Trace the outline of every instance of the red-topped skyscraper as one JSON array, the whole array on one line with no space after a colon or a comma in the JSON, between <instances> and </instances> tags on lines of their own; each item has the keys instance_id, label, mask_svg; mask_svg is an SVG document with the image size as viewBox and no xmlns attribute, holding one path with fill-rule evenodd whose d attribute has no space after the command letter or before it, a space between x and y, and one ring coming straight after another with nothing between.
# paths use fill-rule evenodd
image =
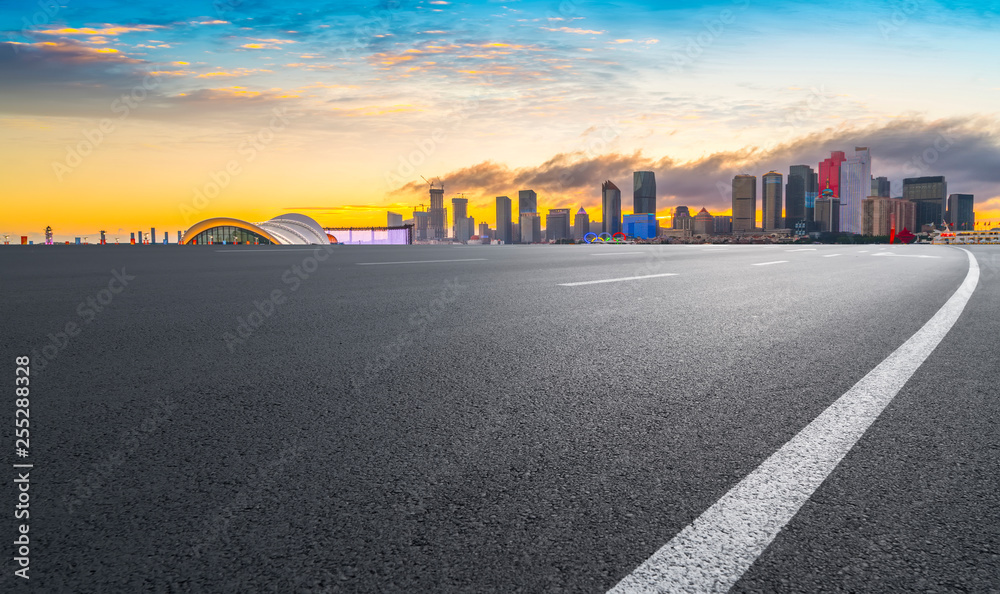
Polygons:
<instances>
[{"instance_id":1,"label":"red-topped skyscraper","mask_svg":"<svg viewBox=\"0 0 1000 594\"><path fill-rule=\"evenodd\" d=\"M819 171L818 178L819 186L818 190L821 195L824 189L831 189L834 197L841 197L840 186L841 164L847 160L844 151L832 151L830 158L825 159L819 163Z\"/></svg>"}]
</instances>

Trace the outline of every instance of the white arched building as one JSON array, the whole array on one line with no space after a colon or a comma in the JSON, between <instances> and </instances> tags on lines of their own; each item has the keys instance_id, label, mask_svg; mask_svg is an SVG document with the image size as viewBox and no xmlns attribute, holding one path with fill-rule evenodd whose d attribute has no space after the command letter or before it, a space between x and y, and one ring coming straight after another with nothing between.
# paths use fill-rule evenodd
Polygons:
<instances>
[{"instance_id":1,"label":"white arched building","mask_svg":"<svg viewBox=\"0 0 1000 594\"><path fill-rule=\"evenodd\" d=\"M218 217L204 220L193 225L184 235L181 243L186 245L225 244L264 244L291 245L330 244L331 239L320 225L313 218L297 213L287 213L260 223L251 223L234 218Z\"/></svg>"}]
</instances>

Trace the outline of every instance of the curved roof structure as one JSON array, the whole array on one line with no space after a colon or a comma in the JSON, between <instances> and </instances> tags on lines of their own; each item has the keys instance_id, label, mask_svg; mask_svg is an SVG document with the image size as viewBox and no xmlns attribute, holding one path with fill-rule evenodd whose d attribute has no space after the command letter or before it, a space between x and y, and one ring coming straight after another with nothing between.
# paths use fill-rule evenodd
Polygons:
<instances>
[{"instance_id":1,"label":"curved roof structure","mask_svg":"<svg viewBox=\"0 0 1000 594\"><path fill-rule=\"evenodd\" d=\"M190 244L199 233L218 227L234 227L260 235L272 243L283 245L330 244L330 238L321 226L313 218L297 213L288 213L273 218L267 221L256 224L233 218L223 217L217 217L204 220L195 224L185 232L181 244Z\"/></svg>"}]
</instances>

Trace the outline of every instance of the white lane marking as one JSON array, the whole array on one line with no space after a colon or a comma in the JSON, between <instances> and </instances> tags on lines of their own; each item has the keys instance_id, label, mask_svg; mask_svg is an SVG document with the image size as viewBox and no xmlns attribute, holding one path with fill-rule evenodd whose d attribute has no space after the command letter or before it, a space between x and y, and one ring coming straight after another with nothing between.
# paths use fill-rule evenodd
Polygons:
<instances>
[{"instance_id":1,"label":"white lane marking","mask_svg":"<svg viewBox=\"0 0 1000 594\"><path fill-rule=\"evenodd\" d=\"M247 246L249 247L238 249L229 249L213 250L216 252L222 253L226 252L231 253L247 253L270 252L306 251L314 251L318 249L323 249L325 246L317 244L316 247L310 248L292 248L270 249L259 249Z\"/></svg>"},{"instance_id":2,"label":"white lane marking","mask_svg":"<svg viewBox=\"0 0 1000 594\"><path fill-rule=\"evenodd\" d=\"M852 448L914 373L934 350L959 318L977 285L980 273L978 263L970 251L960 248L968 254L969 269L965 280L936 314L919 330L801 431L634 571L609 591L614 594L664 592L726 592L734 585Z\"/></svg>"},{"instance_id":3,"label":"white lane marking","mask_svg":"<svg viewBox=\"0 0 1000 594\"><path fill-rule=\"evenodd\" d=\"M822 256L824 257L832 257L839 256L842 254L836 253L834 254L830 254Z\"/></svg>"},{"instance_id":4,"label":"white lane marking","mask_svg":"<svg viewBox=\"0 0 1000 594\"><path fill-rule=\"evenodd\" d=\"M355 263L358 265L378 265L401 264L410 264L431 263L454 262L479 261L488 260L485 258L471 258L467 259L456 259L434 260L408 261L380 262L363 262Z\"/></svg>"},{"instance_id":5,"label":"white lane marking","mask_svg":"<svg viewBox=\"0 0 1000 594\"><path fill-rule=\"evenodd\" d=\"M618 253L594 253L589 255L596 256L621 255L642 254L646 252L622 252Z\"/></svg>"},{"instance_id":6,"label":"white lane marking","mask_svg":"<svg viewBox=\"0 0 1000 594\"><path fill-rule=\"evenodd\" d=\"M870 250L861 250L857 253L866 253Z\"/></svg>"},{"instance_id":7,"label":"white lane marking","mask_svg":"<svg viewBox=\"0 0 1000 594\"><path fill-rule=\"evenodd\" d=\"M756 263L751 265L758 266L762 266L790 262L788 261L772 261L770 262Z\"/></svg>"},{"instance_id":8,"label":"white lane marking","mask_svg":"<svg viewBox=\"0 0 1000 594\"><path fill-rule=\"evenodd\" d=\"M880 252L872 254L872 256L883 256L902 257L925 258L940 258L940 256L923 255L909 254L901 254L889 252Z\"/></svg>"},{"instance_id":9,"label":"white lane marking","mask_svg":"<svg viewBox=\"0 0 1000 594\"><path fill-rule=\"evenodd\" d=\"M608 279L567 283L560 283L559 286L576 286L594 284L625 281L661 277L674 276L678 273L663 273L661 274L656 274L640 276L627 277Z\"/></svg>"},{"instance_id":10,"label":"white lane marking","mask_svg":"<svg viewBox=\"0 0 1000 594\"><path fill-rule=\"evenodd\" d=\"M802 248L798 249L784 250L787 252L792 252L811 251L817 251L817 249L815 248Z\"/></svg>"}]
</instances>

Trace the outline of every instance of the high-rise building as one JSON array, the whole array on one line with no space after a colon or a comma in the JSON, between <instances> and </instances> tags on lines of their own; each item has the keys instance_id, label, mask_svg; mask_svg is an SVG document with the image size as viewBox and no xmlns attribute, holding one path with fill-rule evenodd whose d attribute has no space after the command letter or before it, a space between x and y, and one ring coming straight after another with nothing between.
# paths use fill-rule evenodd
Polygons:
<instances>
[{"instance_id":1,"label":"high-rise building","mask_svg":"<svg viewBox=\"0 0 1000 594\"><path fill-rule=\"evenodd\" d=\"M655 217L656 207L656 190L655 177L653 171L636 171L633 175L633 214L653 213Z\"/></svg>"},{"instance_id":2,"label":"high-rise building","mask_svg":"<svg viewBox=\"0 0 1000 594\"><path fill-rule=\"evenodd\" d=\"M518 194L519 201L518 208L518 213L537 213L537 195L535 191L531 190L520 190ZM514 238L523 243L531 243L540 241L539 235L532 235L532 229L521 225L520 228L523 232L528 232L532 241L524 241L522 237L517 236ZM540 224L540 216L539 218L539 226Z\"/></svg>"},{"instance_id":3,"label":"high-rise building","mask_svg":"<svg viewBox=\"0 0 1000 594\"><path fill-rule=\"evenodd\" d=\"M782 185L783 178L782 174L774 171L770 171L762 177L762 228L765 230L773 230L783 228L782 217L783 206Z\"/></svg>"},{"instance_id":4,"label":"high-rise building","mask_svg":"<svg viewBox=\"0 0 1000 594\"><path fill-rule=\"evenodd\" d=\"M572 232L570 226L570 209L550 209L546 219L546 239L551 241L553 240L568 239L572 238Z\"/></svg>"},{"instance_id":5,"label":"high-rise building","mask_svg":"<svg viewBox=\"0 0 1000 594\"><path fill-rule=\"evenodd\" d=\"M716 235L731 234L733 230L732 216L726 215L716 215L714 218L714 229Z\"/></svg>"},{"instance_id":6,"label":"high-rise building","mask_svg":"<svg viewBox=\"0 0 1000 594\"><path fill-rule=\"evenodd\" d=\"M496 239L502 241L506 244L511 244L513 240L511 216L511 210L512 206L510 198L506 196L498 196L496 199Z\"/></svg>"},{"instance_id":7,"label":"high-rise building","mask_svg":"<svg viewBox=\"0 0 1000 594\"><path fill-rule=\"evenodd\" d=\"M468 200L465 198L452 198L453 223L452 237L461 242L467 242L471 235L471 230L468 226L468 217L467 210ZM459 233L459 226L463 225L462 234Z\"/></svg>"},{"instance_id":8,"label":"high-rise building","mask_svg":"<svg viewBox=\"0 0 1000 594\"><path fill-rule=\"evenodd\" d=\"M715 223L714 218L704 207L694 216L692 231L694 235L709 236L715 234Z\"/></svg>"},{"instance_id":9,"label":"high-rise building","mask_svg":"<svg viewBox=\"0 0 1000 594\"><path fill-rule=\"evenodd\" d=\"M613 235L621 231L621 190L609 180L602 184L602 232L608 233Z\"/></svg>"},{"instance_id":10,"label":"high-rise building","mask_svg":"<svg viewBox=\"0 0 1000 594\"><path fill-rule=\"evenodd\" d=\"M816 187L817 173L807 165L794 165L790 166L785 188L785 228L794 228L795 224L801 221L812 221L815 201L819 191Z\"/></svg>"},{"instance_id":11,"label":"high-rise building","mask_svg":"<svg viewBox=\"0 0 1000 594\"><path fill-rule=\"evenodd\" d=\"M100 234L100 244L103 245L106 243L106 231L101 229Z\"/></svg>"},{"instance_id":12,"label":"high-rise building","mask_svg":"<svg viewBox=\"0 0 1000 594\"><path fill-rule=\"evenodd\" d=\"M821 192L826 189L832 190L834 197L840 197L840 189L841 165L846 159L845 153L841 151L832 151L830 157L824 160L819 163L818 180L818 191Z\"/></svg>"},{"instance_id":13,"label":"high-rise building","mask_svg":"<svg viewBox=\"0 0 1000 594\"><path fill-rule=\"evenodd\" d=\"M947 220L952 230L958 231L975 230L974 195L970 194L949 194L947 204Z\"/></svg>"},{"instance_id":14,"label":"high-rise building","mask_svg":"<svg viewBox=\"0 0 1000 594\"><path fill-rule=\"evenodd\" d=\"M518 213L530 212L532 213L537 212L537 193L532 190L520 190L518 194L519 201L518 208Z\"/></svg>"},{"instance_id":15,"label":"high-rise building","mask_svg":"<svg viewBox=\"0 0 1000 594\"><path fill-rule=\"evenodd\" d=\"M870 196L886 197L890 197L890 193L891 187L888 178L883 176L884 177L873 177L871 181L871 189Z\"/></svg>"},{"instance_id":16,"label":"high-rise building","mask_svg":"<svg viewBox=\"0 0 1000 594\"><path fill-rule=\"evenodd\" d=\"M151 228L151 235L150 233L151 239L151 244L154 245L156 244L156 230L155 228Z\"/></svg>"},{"instance_id":17,"label":"high-rise building","mask_svg":"<svg viewBox=\"0 0 1000 594\"><path fill-rule=\"evenodd\" d=\"M577 212L574 218L573 233L573 238L577 240L582 240L585 235L590 232L590 219L588 214L582 206Z\"/></svg>"},{"instance_id":18,"label":"high-rise building","mask_svg":"<svg viewBox=\"0 0 1000 594\"><path fill-rule=\"evenodd\" d=\"M398 227L403 225L403 218L402 214L395 213L388 210L387 215L387 226L392 227Z\"/></svg>"},{"instance_id":19,"label":"high-rise building","mask_svg":"<svg viewBox=\"0 0 1000 594\"><path fill-rule=\"evenodd\" d=\"M519 213L520 239L520 243L538 243L542 241L541 230L541 216L536 212L524 212Z\"/></svg>"},{"instance_id":20,"label":"high-rise building","mask_svg":"<svg viewBox=\"0 0 1000 594\"><path fill-rule=\"evenodd\" d=\"M494 234L492 230L489 227L487 223L481 222L478 227L478 235L482 238L487 238L492 239Z\"/></svg>"},{"instance_id":21,"label":"high-rise building","mask_svg":"<svg viewBox=\"0 0 1000 594\"><path fill-rule=\"evenodd\" d=\"M425 240L429 239L429 213L426 211L413 211L414 231L414 239L419 240Z\"/></svg>"},{"instance_id":22,"label":"high-rise building","mask_svg":"<svg viewBox=\"0 0 1000 594\"><path fill-rule=\"evenodd\" d=\"M51 226L47 226L44 231L45 243L47 245L53 245L53 231Z\"/></svg>"},{"instance_id":23,"label":"high-rise building","mask_svg":"<svg viewBox=\"0 0 1000 594\"><path fill-rule=\"evenodd\" d=\"M896 232L901 232L904 228L911 231L914 225L915 217L915 206L911 201L898 198L889 198L877 196L871 196L862 201L863 218L862 223L862 234L870 236L889 236L894 223Z\"/></svg>"},{"instance_id":24,"label":"high-rise building","mask_svg":"<svg viewBox=\"0 0 1000 594\"><path fill-rule=\"evenodd\" d=\"M945 220L947 189L947 184L944 176L927 176L915 178L907 178L903 180L903 198L914 202L916 206L916 219L914 232L920 232L923 225L929 225L939 226Z\"/></svg>"},{"instance_id":25,"label":"high-rise building","mask_svg":"<svg viewBox=\"0 0 1000 594\"><path fill-rule=\"evenodd\" d=\"M680 205L676 207L674 210L671 226L672 229L676 229L691 230L693 226L693 219L687 206Z\"/></svg>"},{"instance_id":26,"label":"high-rise building","mask_svg":"<svg viewBox=\"0 0 1000 594\"><path fill-rule=\"evenodd\" d=\"M841 211L839 198L836 197L831 189L823 189L821 197L817 199L815 206L815 221L819 230L823 232L838 232L840 228L840 215Z\"/></svg>"},{"instance_id":27,"label":"high-rise building","mask_svg":"<svg viewBox=\"0 0 1000 594\"><path fill-rule=\"evenodd\" d=\"M178 245L182 243L182 233L181 231L177 231L177 241Z\"/></svg>"},{"instance_id":28,"label":"high-rise building","mask_svg":"<svg viewBox=\"0 0 1000 594\"><path fill-rule=\"evenodd\" d=\"M459 242L466 243L468 242L473 234L473 230L475 227L475 222L473 217L469 216L455 219L454 232L454 239Z\"/></svg>"},{"instance_id":29,"label":"high-rise building","mask_svg":"<svg viewBox=\"0 0 1000 594\"><path fill-rule=\"evenodd\" d=\"M756 176L743 174L734 177L732 184L732 227L733 233L746 233L754 231L756 226Z\"/></svg>"},{"instance_id":30,"label":"high-rise building","mask_svg":"<svg viewBox=\"0 0 1000 594\"><path fill-rule=\"evenodd\" d=\"M855 147L854 154L849 157L841 165L839 194L835 194L840 198L841 204L840 230L847 233L858 234L862 233L862 201L869 195L871 188L871 159L870 150L866 147Z\"/></svg>"},{"instance_id":31,"label":"high-rise building","mask_svg":"<svg viewBox=\"0 0 1000 594\"><path fill-rule=\"evenodd\" d=\"M430 206L428 212L428 239L435 240L442 240L446 235L447 214L444 206L444 187L442 182L438 188L432 183L430 187Z\"/></svg>"}]
</instances>

